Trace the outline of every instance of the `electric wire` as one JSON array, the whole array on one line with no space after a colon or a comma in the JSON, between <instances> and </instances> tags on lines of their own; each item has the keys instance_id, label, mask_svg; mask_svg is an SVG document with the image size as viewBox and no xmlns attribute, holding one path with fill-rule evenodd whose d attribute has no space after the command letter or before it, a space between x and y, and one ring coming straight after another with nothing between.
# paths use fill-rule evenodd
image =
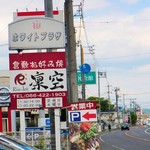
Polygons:
<instances>
[{"instance_id":1,"label":"electric wire","mask_svg":"<svg viewBox=\"0 0 150 150\"><path fill-rule=\"evenodd\" d=\"M103 58L99 58L100 60L113 59L123 58L130 57L140 56L150 54L150 52L145 52L147 53L141 53L132 55L128 55L124 56L126 55L122 56L113 57ZM82 19L82 21L85 37L87 46L89 47L90 44L89 43L88 37L85 25L83 10L83 4L82 6L82 17L79 19ZM91 54L96 66L98 66L99 69L100 67L99 63L97 59L94 54L90 52L90 51L89 49L90 54ZM137 95L150 94L150 92L140 92L142 93L130 94L127 95ZM107 22L98 22L101 23L113 23L115 22L111 22L105 21ZM82 2L84 5L84 0ZM81 27L81 24L80 25ZM87 86L86 87L87 89Z\"/></svg>"},{"instance_id":2,"label":"electric wire","mask_svg":"<svg viewBox=\"0 0 150 150\"><path fill-rule=\"evenodd\" d=\"M31 3L35 0L31 0L22 10L22 11L26 9L30 4L31 6ZM5 31L8 27L7 24L0 32L0 34ZM0 44L0 46L1 46L1 45Z\"/></svg>"}]
</instances>

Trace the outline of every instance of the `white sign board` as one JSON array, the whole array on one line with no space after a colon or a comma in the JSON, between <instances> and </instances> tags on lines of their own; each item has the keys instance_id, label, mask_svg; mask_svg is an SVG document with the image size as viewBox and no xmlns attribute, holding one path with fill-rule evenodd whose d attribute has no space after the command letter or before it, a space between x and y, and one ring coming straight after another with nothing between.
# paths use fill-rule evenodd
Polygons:
<instances>
[{"instance_id":1,"label":"white sign board","mask_svg":"<svg viewBox=\"0 0 150 150\"><path fill-rule=\"evenodd\" d=\"M41 52L43 53L30 53L14 54L10 54L10 69L11 71L10 76L10 80L11 109L31 109L52 108L56 108L65 107L67 104L67 86L66 61L65 56L66 56L65 52L57 52L47 53Z\"/></svg>"},{"instance_id":2,"label":"white sign board","mask_svg":"<svg viewBox=\"0 0 150 150\"><path fill-rule=\"evenodd\" d=\"M23 49L36 49L55 48L64 48L65 46L65 38L64 23L51 18L37 17L33 18L29 18L17 21L10 24L9 25L9 48L10 50Z\"/></svg>"},{"instance_id":3,"label":"white sign board","mask_svg":"<svg viewBox=\"0 0 150 150\"><path fill-rule=\"evenodd\" d=\"M58 97L63 96L63 94L59 92L66 91L67 91L66 76L66 70L63 68L60 69L54 69L56 70L48 69L38 70L39 72L33 69L34 70L19 70L11 71L11 78L13 79L15 79L10 81L11 86L10 88L13 93L16 93L21 92L26 94L23 95L21 97L21 95L17 97L18 99L21 98L38 98L35 96L39 96L40 98L44 97L44 93L43 95L40 93L42 95L37 95L40 94L36 92L47 92L54 90L52 91L54 92L58 91L58 93L51 93L51 95L47 95L46 97L50 98L50 96L60 98ZM50 80L53 74L54 78L56 75L55 71L59 72L60 73L64 75L60 77L64 80L61 82L60 86L63 86L63 88L55 88L60 84L55 84L52 82L50 82L54 79ZM43 78L42 82L43 84L39 86L37 82L41 76L42 74ZM20 83L20 77L22 80L23 78L25 83L18 84ZM27 95L26 92L33 92ZM34 75L37 79L34 79L33 81L34 76L33 78ZM36 101L39 103L40 100L38 100ZM47 105L48 103L48 98L47 100ZM50 74L51 72L51 76ZM56 89L53 89L54 88Z\"/></svg>"},{"instance_id":4,"label":"white sign board","mask_svg":"<svg viewBox=\"0 0 150 150\"><path fill-rule=\"evenodd\" d=\"M17 107L18 109L27 108L32 108L30 109L35 108L39 108L39 106L42 106L42 99L40 98L35 98L37 99L33 98L31 99L17 99Z\"/></svg>"},{"instance_id":5,"label":"white sign board","mask_svg":"<svg viewBox=\"0 0 150 150\"><path fill-rule=\"evenodd\" d=\"M89 110L85 110L71 111L68 112L69 118L69 122L92 122L97 121L97 114L96 109L93 109Z\"/></svg>"}]
</instances>

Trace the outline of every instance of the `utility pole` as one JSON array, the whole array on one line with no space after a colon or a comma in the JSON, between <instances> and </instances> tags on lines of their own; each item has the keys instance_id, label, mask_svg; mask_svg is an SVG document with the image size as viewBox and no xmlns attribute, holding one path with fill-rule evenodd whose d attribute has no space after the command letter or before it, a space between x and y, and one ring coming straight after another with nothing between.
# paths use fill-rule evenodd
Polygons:
<instances>
[{"instance_id":1,"label":"utility pole","mask_svg":"<svg viewBox=\"0 0 150 150\"><path fill-rule=\"evenodd\" d=\"M101 125L101 109L100 96L100 72L98 72L98 91L99 105L99 125Z\"/></svg>"},{"instance_id":2,"label":"utility pole","mask_svg":"<svg viewBox=\"0 0 150 150\"><path fill-rule=\"evenodd\" d=\"M100 78L106 78L106 72L99 72L98 70L98 91L99 105L99 124L101 124L101 106L100 93Z\"/></svg>"},{"instance_id":3,"label":"utility pole","mask_svg":"<svg viewBox=\"0 0 150 150\"><path fill-rule=\"evenodd\" d=\"M84 102L86 100L85 91L85 77L83 73L81 71L82 83L82 101ZM81 56L81 65L85 64L84 63L84 53L83 49L82 44L80 44Z\"/></svg>"},{"instance_id":4,"label":"utility pole","mask_svg":"<svg viewBox=\"0 0 150 150\"><path fill-rule=\"evenodd\" d=\"M118 125L120 126L119 114L118 107L118 99L119 95L118 97L118 92L120 89L116 87L115 89L116 101L116 105L117 115Z\"/></svg>"},{"instance_id":5,"label":"utility pole","mask_svg":"<svg viewBox=\"0 0 150 150\"><path fill-rule=\"evenodd\" d=\"M108 91L108 95L109 107L109 123L110 121L110 86L108 82L107 81L108 85L107 84Z\"/></svg>"},{"instance_id":6,"label":"utility pole","mask_svg":"<svg viewBox=\"0 0 150 150\"><path fill-rule=\"evenodd\" d=\"M56 150L56 143L55 136L56 138L55 133L55 117L54 113L55 115L54 109L49 109L50 122L51 136L51 146L52 150ZM53 18L53 0L44 0L44 5L45 13L45 17L48 17ZM47 52L52 52L52 49L47 49Z\"/></svg>"},{"instance_id":7,"label":"utility pole","mask_svg":"<svg viewBox=\"0 0 150 150\"><path fill-rule=\"evenodd\" d=\"M67 72L68 90L68 103L77 102L78 100L78 94L77 77L77 71L76 54L76 47L75 30L74 26L73 11L73 4L72 0L65 0L65 26L67 38L66 50L67 66Z\"/></svg>"}]
</instances>

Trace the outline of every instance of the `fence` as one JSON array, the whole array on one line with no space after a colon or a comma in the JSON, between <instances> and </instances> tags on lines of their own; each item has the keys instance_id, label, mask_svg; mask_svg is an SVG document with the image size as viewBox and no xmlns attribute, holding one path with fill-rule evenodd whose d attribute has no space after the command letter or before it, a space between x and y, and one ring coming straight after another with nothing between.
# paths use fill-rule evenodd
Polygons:
<instances>
[{"instance_id":1,"label":"fence","mask_svg":"<svg viewBox=\"0 0 150 150\"><path fill-rule=\"evenodd\" d=\"M52 147L56 146L52 144L56 143L55 142L55 135L51 135L50 131L44 130L42 131L25 131L25 133L26 143L27 143L40 149L41 150L52 150ZM69 150L69 146L68 133L66 131L62 131L61 134L61 146L62 150ZM22 140L21 139L21 132L19 131L20 132L6 133L6 134L14 137L15 138Z\"/></svg>"}]
</instances>

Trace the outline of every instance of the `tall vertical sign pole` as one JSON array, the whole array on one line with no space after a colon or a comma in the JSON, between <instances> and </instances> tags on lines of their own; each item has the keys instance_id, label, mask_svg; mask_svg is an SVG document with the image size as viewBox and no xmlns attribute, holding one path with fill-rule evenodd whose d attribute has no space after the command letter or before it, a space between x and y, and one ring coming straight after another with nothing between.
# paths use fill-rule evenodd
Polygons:
<instances>
[{"instance_id":1,"label":"tall vertical sign pole","mask_svg":"<svg viewBox=\"0 0 150 150\"><path fill-rule=\"evenodd\" d=\"M115 90L116 100L116 104L117 116L118 124L120 128L120 121L119 117L118 104L118 94L119 88L116 87Z\"/></svg>"},{"instance_id":2,"label":"tall vertical sign pole","mask_svg":"<svg viewBox=\"0 0 150 150\"><path fill-rule=\"evenodd\" d=\"M21 137L21 141L26 142L25 133L25 111L24 110L20 110L20 127Z\"/></svg>"},{"instance_id":3,"label":"tall vertical sign pole","mask_svg":"<svg viewBox=\"0 0 150 150\"><path fill-rule=\"evenodd\" d=\"M76 55L76 49L75 32L73 16L73 4L72 0L65 0L65 23L67 39L66 49L67 61L67 69L68 85L68 102L70 103L79 101L78 100L78 94L77 77L77 72Z\"/></svg>"},{"instance_id":4,"label":"tall vertical sign pole","mask_svg":"<svg viewBox=\"0 0 150 150\"><path fill-rule=\"evenodd\" d=\"M100 96L100 72L98 70L98 91L99 105L99 124L101 128L101 109Z\"/></svg>"},{"instance_id":5,"label":"tall vertical sign pole","mask_svg":"<svg viewBox=\"0 0 150 150\"><path fill-rule=\"evenodd\" d=\"M66 57L67 63L66 61L67 67L67 77L68 95L68 103L77 102L78 100L78 94L77 77L77 71L76 54L76 44L74 23L73 14L73 4L72 0L65 0L65 25L67 41L66 46Z\"/></svg>"},{"instance_id":6,"label":"tall vertical sign pole","mask_svg":"<svg viewBox=\"0 0 150 150\"><path fill-rule=\"evenodd\" d=\"M86 100L85 91L85 80L83 72L81 75L82 77L82 101L85 101ZM81 53L81 65L85 64L84 63L84 53L82 45L80 45Z\"/></svg>"},{"instance_id":7,"label":"tall vertical sign pole","mask_svg":"<svg viewBox=\"0 0 150 150\"><path fill-rule=\"evenodd\" d=\"M61 150L61 136L60 132L61 128L60 123L60 109L58 108L56 109L55 110L55 136L56 146L56 150Z\"/></svg>"},{"instance_id":8,"label":"tall vertical sign pole","mask_svg":"<svg viewBox=\"0 0 150 150\"><path fill-rule=\"evenodd\" d=\"M11 132L12 132L12 125L13 121L11 120L12 116L10 107L8 107L8 131Z\"/></svg>"},{"instance_id":9,"label":"tall vertical sign pole","mask_svg":"<svg viewBox=\"0 0 150 150\"><path fill-rule=\"evenodd\" d=\"M125 94L123 94L123 121L125 121Z\"/></svg>"},{"instance_id":10,"label":"tall vertical sign pole","mask_svg":"<svg viewBox=\"0 0 150 150\"><path fill-rule=\"evenodd\" d=\"M55 114L54 109L49 109L50 119L50 123L51 137L51 146L52 150L56 150L55 135L55 122L54 118L55 120L54 114L54 112ZM48 17L53 18L53 0L44 0L45 15L45 17ZM52 52L52 49L47 49L47 52Z\"/></svg>"}]
</instances>

